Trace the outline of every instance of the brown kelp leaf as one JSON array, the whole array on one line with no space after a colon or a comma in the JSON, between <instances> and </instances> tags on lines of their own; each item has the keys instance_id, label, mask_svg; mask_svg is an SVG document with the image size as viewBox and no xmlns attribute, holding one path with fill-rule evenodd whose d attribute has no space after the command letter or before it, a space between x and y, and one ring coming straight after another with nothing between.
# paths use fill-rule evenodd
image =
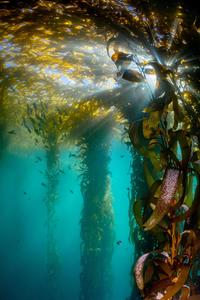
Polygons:
<instances>
[{"instance_id":1,"label":"brown kelp leaf","mask_svg":"<svg viewBox=\"0 0 200 300\"><path fill-rule=\"evenodd\" d=\"M147 259L150 255L150 253L147 253L143 255L137 260L135 267L135 275L136 281L138 288L142 291L144 288L144 281L143 272L145 263Z\"/></svg>"},{"instance_id":2,"label":"brown kelp leaf","mask_svg":"<svg viewBox=\"0 0 200 300\"><path fill-rule=\"evenodd\" d=\"M158 129L160 121L161 114L160 111L154 111L150 113L149 114L148 118L144 119L143 122L143 134L146 139L148 139L154 136L158 131Z\"/></svg>"},{"instance_id":3,"label":"brown kelp leaf","mask_svg":"<svg viewBox=\"0 0 200 300\"><path fill-rule=\"evenodd\" d=\"M168 287L172 285L173 285L173 284L170 278L166 278L164 279L155 281L157 282L152 282L151 286L149 290L150 295L152 293L156 293L162 290L162 291L166 289Z\"/></svg>"},{"instance_id":4,"label":"brown kelp leaf","mask_svg":"<svg viewBox=\"0 0 200 300\"><path fill-rule=\"evenodd\" d=\"M169 210L171 206L173 203L175 194L177 189L180 172L178 169L172 169L168 168L165 173L163 181L161 188L161 193L160 198L159 198L155 209L150 217L144 224L145 230L149 230L156 226L159 223Z\"/></svg>"},{"instance_id":5,"label":"brown kelp leaf","mask_svg":"<svg viewBox=\"0 0 200 300\"><path fill-rule=\"evenodd\" d=\"M154 269L153 264L149 264L146 269L144 276L144 282L145 284L149 282L151 280L154 273Z\"/></svg>"},{"instance_id":6,"label":"brown kelp leaf","mask_svg":"<svg viewBox=\"0 0 200 300\"><path fill-rule=\"evenodd\" d=\"M180 242L182 245L184 249L184 254L185 254L190 257L195 257L195 254L198 248L197 237L194 231L192 230L186 230L181 234L181 238Z\"/></svg>"},{"instance_id":7,"label":"brown kelp leaf","mask_svg":"<svg viewBox=\"0 0 200 300\"><path fill-rule=\"evenodd\" d=\"M144 160L143 163L144 168L144 172L146 180L147 183L150 188L154 183L156 179L155 176L155 175L152 169L151 167L150 169L150 167L147 160Z\"/></svg>"},{"instance_id":8,"label":"brown kelp leaf","mask_svg":"<svg viewBox=\"0 0 200 300\"><path fill-rule=\"evenodd\" d=\"M181 295L179 300L188 300L190 296L190 287L189 287L185 285L184 285L181 291Z\"/></svg>"},{"instance_id":9,"label":"brown kelp leaf","mask_svg":"<svg viewBox=\"0 0 200 300\"><path fill-rule=\"evenodd\" d=\"M169 277L171 277L171 276L173 272L173 270L169 262L165 262L159 261L159 265L158 265L159 267L162 271L163 272Z\"/></svg>"},{"instance_id":10,"label":"brown kelp leaf","mask_svg":"<svg viewBox=\"0 0 200 300\"><path fill-rule=\"evenodd\" d=\"M166 292L166 294L160 299L163 300L168 300L176 294L182 288L186 281L188 277L190 269L190 265L182 265L180 269L179 268L179 273L175 281L174 285L167 287Z\"/></svg>"}]
</instances>

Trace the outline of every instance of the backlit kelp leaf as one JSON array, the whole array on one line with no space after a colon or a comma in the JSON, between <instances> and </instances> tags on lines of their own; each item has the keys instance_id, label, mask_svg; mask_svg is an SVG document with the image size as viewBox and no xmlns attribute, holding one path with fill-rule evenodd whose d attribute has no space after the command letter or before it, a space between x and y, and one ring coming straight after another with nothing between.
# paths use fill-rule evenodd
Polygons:
<instances>
[{"instance_id":1,"label":"backlit kelp leaf","mask_svg":"<svg viewBox=\"0 0 200 300\"><path fill-rule=\"evenodd\" d=\"M194 199L195 185L195 179L196 177L191 174L188 174L187 177L187 182L186 191L185 195L184 202L187 206L191 207L192 203Z\"/></svg>"},{"instance_id":2,"label":"backlit kelp leaf","mask_svg":"<svg viewBox=\"0 0 200 300\"><path fill-rule=\"evenodd\" d=\"M144 279L143 275L144 269L145 264L148 258L150 257L151 253L147 253L143 255L138 259L137 263L136 261L135 270L135 275L136 283L138 287L142 292L144 288Z\"/></svg>"},{"instance_id":3,"label":"backlit kelp leaf","mask_svg":"<svg viewBox=\"0 0 200 300\"><path fill-rule=\"evenodd\" d=\"M128 69L126 70L125 70L122 76L123 79L129 81L133 83L139 83L144 81L144 77L138 72L134 70Z\"/></svg>"},{"instance_id":4,"label":"backlit kelp leaf","mask_svg":"<svg viewBox=\"0 0 200 300\"><path fill-rule=\"evenodd\" d=\"M191 144L190 140L186 137L186 135L184 131L180 130L181 131L178 131L177 135L177 139L179 142L181 149L182 162L181 162L183 167L185 167L185 166L188 162L190 158L191 154Z\"/></svg>"},{"instance_id":5,"label":"backlit kelp leaf","mask_svg":"<svg viewBox=\"0 0 200 300\"><path fill-rule=\"evenodd\" d=\"M177 277L174 278L173 282L176 282L173 285L166 288L166 294L160 299L163 300L168 300L179 292L185 283L187 281L190 270L190 265L182 265L180 269L179 268Z\"/></svg>"},{"instance_id":6,"label":"backlit kelp leaf","mask_svg":"<svg viewBox=\"0 0 200 300\"><path fill-rule=\"evenodd\" d=\"M165 173L163 180L162 186L161 187L160 198L159 198L155 209L150 217L145 223L143 226L145 227L145 230L149 230L156 226L163 218L167 213L172 205L173 205L174 199L175 194L178 187L178 182L180 174L180 171L177 169L170 169L168 168Z\"/></svg>"}]
</instances>

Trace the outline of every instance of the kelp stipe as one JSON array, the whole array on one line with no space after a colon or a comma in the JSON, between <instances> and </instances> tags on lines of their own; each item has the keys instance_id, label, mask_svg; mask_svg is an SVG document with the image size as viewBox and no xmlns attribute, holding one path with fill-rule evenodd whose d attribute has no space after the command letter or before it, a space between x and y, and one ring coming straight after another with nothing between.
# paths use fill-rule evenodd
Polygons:
<instances>
[{"instance_id":1,"label":"kelp stipe","mask_svg":"<svg viewBox=\"0 0 200 300\"><path fill-rule=\"evenodd\" d=\"M86 300L99 299L110 299L112 287L112 269L111 265L114 246L114 217L112 205L112 196L110 188L110 178L108 166L110 159L109 154L111 131L109 120L100 118L100 120L90 120L91 125L89 130L82 136L80 144L80 157L82 161L81 191L83 198L83 204L82 215L80 223L81 227L81 267L80 282L81 284L80 299Z\"/></svg>"},{"instance_id":2,"label":"kelp stipe","mask_svg":"<svg viewBox=\"0 0 200 300\"><path fill-rule=\"evenodd\" d=\"M35 133L42 142L45 150L46 168L44 182L41 183L47 194L44 196L44 200L46 208L46 244L47 242L46 254L47 274L49 282L49 288L52 290L51 295L52 299L56 299L57 295L56 282L56 278L58 274L59 270L59 257L56 238L56 204L58 196L58 187L60 171L59 162L59 156L60 136L62 135L62 131L60 131L55 127L57 119L57 115L51 112L50 107L46 104L40 102L40 104L33 103L27 106L27 116L24 122L28 122L30 127L34 130ZM43 111L44 105L45 107L45 111ZM38 157L39 161L42 158Z\"/></svg>"}]
</instances>

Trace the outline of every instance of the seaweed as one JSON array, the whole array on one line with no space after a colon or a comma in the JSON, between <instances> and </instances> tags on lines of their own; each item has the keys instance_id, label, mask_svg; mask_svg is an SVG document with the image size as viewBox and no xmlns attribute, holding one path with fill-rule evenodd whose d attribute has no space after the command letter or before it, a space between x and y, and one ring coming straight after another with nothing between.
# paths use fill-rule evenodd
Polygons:
<instances>
[{"instance_id":1,"label":"seaweed","mask_svg":"<svg viewBox=\"0 0 200 300\"><path fill-rule=\"evenodd\" d=\"M129 137L134 149L133 154L144 171L140 178L145 184L146 194L132 191L129 214L130 218L131 238L136 244L137 254L141 255L135 265L135 279L143 299L185 299L198 294L199 242L200 190L199 183L200 175L199 160L200 154L199 56L199 16L188 13L187 7L174 1L167 6L159 1L110 1L76 0L67 4L63 1L54 2L40 0L34 7L21 9L22 2L15 8L8 4L9 9L1 10L1 41L3 45L1 50L4 72L9 80L8 99L19 113L17 119L27 116L22 125L30 132L40 137L47 151L47 159L50 170L48 180L53 182L52 189L56 189L57 147L67 140L79 141L83 164L82 188L84 201L84 207L82 217L82 240L84 241L82 249L82 288L81 297L86 299L95 298L92 294L97 292L96 284L102 284L101 292L105 291L109 260L111 256L113 236L112 227L112 214L107 165L108 161L108 152L101 135L105 134L104 122L92 127L85 123L89 114L92 120L98 120L101 115L108 116L114 105L127 120ZM100 99L95 95L96 89L91 90L91 99L82 96L81 88L76 85L76 100L72 96L72 89L65 90L54 83L60 77L60 72L71 71L67 80L83 77L87 79L98 78L99 73L106 79L112 75L105 72L110 66L101 64L94 68L93 74L82 66L79 62L95 61L75 50L71 58L63 54L64 43L71 42L71 36L80 41L96 36L99 43L104 45L111 62L116 65L116 79L118 83L122 80L123 90L119 96ZM101 248L94 232L102 211L105 207L99 204L107 204L109 218L102 224L103 236L106 230L110 229L106 242L108 246L108 255L100 256ZM88 251L92 253L91 258L97 257L102 264L98 269L105 268L105 277L95 274L91 295L89 296L87 268L92 269ZM148 69L156 76L156 90L142 93L142 85L148 86ZM93 168L97 159L93 157L91 152L95 151L101 163L102 170L94 176ZM130 104L130 93L126 87L135 87L134 91L139 90L140 98L132 95L132 100L138 101L136 106ZM4 144L4 135L7 125L2 113L1 130L1 138ZM48 101L41 101L41 108L37 109L37 100L50 98L50 113L45 112L48 108ZM28 104L26 109L24 105L17 105L15 100L21 97ZM55 190L49 189L51 203L55 203ZM91 235L97 243L95 250L90 250ZM86 218L93 207L93 223ZM141 184L132 178L133 190ZM99 188L101 197L95 195L94 184ZM43 83L51 91L51 96L41 87ZM59 55L55 54L55 44L59 45ZM8 117L13 115L10 103L8 107L9 112ZM0 106L2 111L6 107L1 99ZM39 93L26 91L31 87ZM78 65L75 73L73 69L73 63ZM51 73L48 68L53 68L58 71ZM79 12L84 18L80 23ZM60 102L59 108L54 104ZM136 69L130 68L133 63ZM86 29L88 23L91 30ZM29 97L33 105L29 105ZM86 32L83 39L83 29ZM91 198L90 206L87 201ZM138 224L134 224L134 217ZM103 261L106 256L108 261ZM33 79L37 75L38 80Z\"/></svg>"},{"instance_id":2,"label":"seaweed","mask_svg":"<svg viewBox=\"0 0 200 300\"><path fill-rule=\"evenodd\" d=\"M80 143L80 154L82 174L81 179L81 190L83 198L83 204L82 215L80 223L81 229L81 267L80 282L81 286L80 295L80 299L110 299L111 295L112 287L111 283L112 279L112 269L111 265L114 246L114 217L112 205L112 196L110 188L110 179L108 165L110 159L109 154L111 131L110 123L112 120L106 122L101 118L96 120L89 120L85 119L86 123L90 122L90 126L87 131L82 136Z\"/></svg>"}]
</instances>

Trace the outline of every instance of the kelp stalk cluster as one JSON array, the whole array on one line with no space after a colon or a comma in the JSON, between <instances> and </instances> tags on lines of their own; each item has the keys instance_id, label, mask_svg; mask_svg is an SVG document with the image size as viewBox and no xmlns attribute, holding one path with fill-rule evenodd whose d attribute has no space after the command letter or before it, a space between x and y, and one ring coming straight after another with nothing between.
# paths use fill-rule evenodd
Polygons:
<instances>
[{"instance_id":1,"label":"kelp stalk cluster","mask_svg":"<svg viewBox=\"0 0 200 300\"><path fill-rule=\"evenodd\" d=\"M114 244L114 218L112 204L112 198L110 188L110 179L108 165L109 160L110 132L109 125L99 122L82 137L81 153L82 163L82 176L81 189L84 201L83 206L81 222L81 290L80 299L88 300L97 299L110 299L111 295L111 283L112 279L111 275L112 271L111 263Z\"/></svg>"}]
</instances>

